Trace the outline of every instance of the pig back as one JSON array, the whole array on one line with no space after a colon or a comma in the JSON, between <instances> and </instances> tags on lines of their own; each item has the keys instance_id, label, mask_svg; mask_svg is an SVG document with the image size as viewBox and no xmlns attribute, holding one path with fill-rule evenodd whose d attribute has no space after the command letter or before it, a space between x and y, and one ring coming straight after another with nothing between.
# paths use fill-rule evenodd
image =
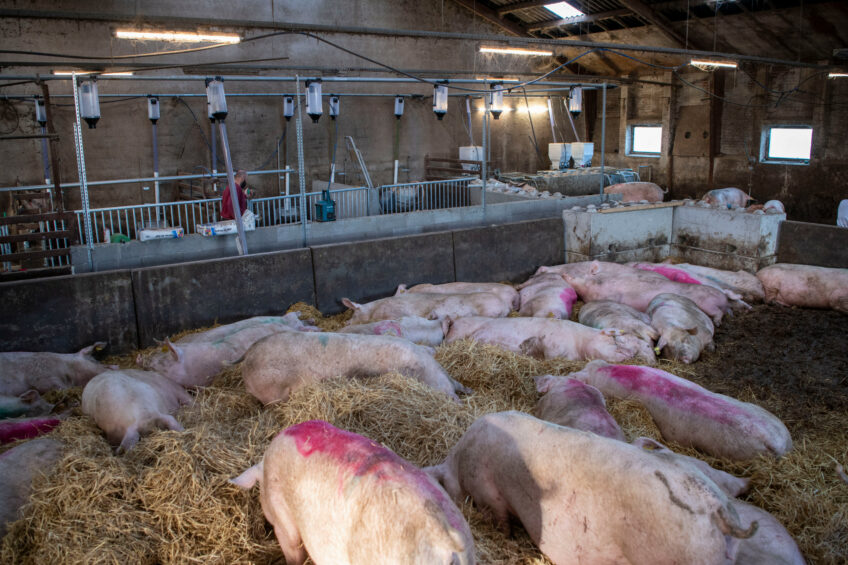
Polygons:
<instances>
[{"instance_id":1,"label":"pig back","mask_svg":"<svg viewBox=\"0 0 848 565\"><path fill-rule=\"evenodd\" d=\"M425 473L388 449L365 437L336 428L323 421L308 421L284 430L273 441L266 452L263 467L262 499L264 508L275 528L294 528L299 534L313 562L340 564L390 564L403 563L474 564L473 542L469 527L458 509L439 485ZM284 508L287 512L275 512Z\"/></svg>"}]
</instances>

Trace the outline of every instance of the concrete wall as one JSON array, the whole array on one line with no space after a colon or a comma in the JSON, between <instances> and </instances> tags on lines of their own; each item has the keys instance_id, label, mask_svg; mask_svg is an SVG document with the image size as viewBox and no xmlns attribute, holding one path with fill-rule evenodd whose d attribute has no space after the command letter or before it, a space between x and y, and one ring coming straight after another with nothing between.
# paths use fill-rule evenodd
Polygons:
<instances>
[{"instance_id":1,"label":"concrete wall","mask_svg":"<svg viewBox=\"0 0 848 565\"><path fill-rule=\"evenodd\" d=\"M631 261L660 261L669 255L672 232L673 207L641 209L616 208L602 212L589 213L576 210L564 210L563 215L567 245L566 252L567 262L576 262L596 259L606 261L622 262Z\"/></svg>"},{"instance_id":2,"label":"concrete wall","mask_svg":"<svg viewBox=\"0 0 848 565\"><path fill-rule=\"evenodd\" d=\"M840 227L789 221L781 222L778 238L778 252L777 261L781 263L803 264L837 268L848 268L848 229Z\"/></svg>"}]
</instances>

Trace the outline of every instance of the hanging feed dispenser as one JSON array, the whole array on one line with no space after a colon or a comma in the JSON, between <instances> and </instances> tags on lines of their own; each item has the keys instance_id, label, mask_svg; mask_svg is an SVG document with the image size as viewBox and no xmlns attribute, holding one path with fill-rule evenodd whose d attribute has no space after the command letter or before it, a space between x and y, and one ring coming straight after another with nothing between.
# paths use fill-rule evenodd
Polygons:
<instances>
[{"instance_id":1,"label":"hanging feed dispenser","mask_svg":"<svg viewBox=\"0 0 848 565\"><path fill-rule=\"evenodd\" d=\"M339 96L335 95L331 95L329 99L329 115L333 121L339 114L339 110L340 102Z\"/></svg>"},{"instance_id":2,"label":"hanging feed dispenser","mask_svg":"<svg viewBox=\"0 0 848 565\"><path fill-rule=\"evenodd\" d=\"M160 107L158 98L149 95L147 102L148 102L148 117L151 123L155 125L160 117Z\"/></svg>"},{"instance_id":3,"label":"hanging feed dispenser","mask_svg":"<svg viewBox=\"0 0 848 565\"><path fill-rule=\"evenodd\" d=\"M209 106L209 113L212 119L224 121L228 113L222 77L216 76L214 79L206 78L206 89L207 99Z\"/></svg>"},{"instance_id":4,"label":"hanging feed dispenser","mask_svg":"<svg viewBox=\"0 0 848 565\"><path fill-rule=\"evenodd\" d=\"M306 82L307 89L306 98L306 111L314 123L318 122L323 112L322 107L322 87L320 79Z\"/></svg>"},{"instance_id":5,"label":"hanging feed dispenser","mask_svg":"<svg viewBox=\"0 0 848 565\"><path fill-rule=\"evenodd\" d=\"M402 117L404 110L404 98L401 96L396 96L394 103L394 114L397 120Z\"/></svg>"},{"instance_id":6,"label":"hanging feed dispenser","mask_svg":"<svg viewBox=\"0 0 848 565\"><path fill-rule=\"evenodd\" d=\"M78 87L79 95L80 116L85 120L90 129L94 129L100 117L100 111L98 95L98 90L96 78L91 78L81 82Z\"/></svg>"},{"instance_id":7,"label":"hanging feed dispenser","mask_svg":"<svg viewBox=\"0 0 848 565\"><path fill-rule=\"evenodd\" d=\"M500 116L503 111L503 87L501 83L491 84L491 92L489 95L489 110L495 120L499 119Z\"/></svg>"},{"instance_id":8,"label":"hanging feed dispenser","mask_svg":"<svg viewBox=\"0 0 848 565\"><path fill-rule=\"evenodd\" d=\"M47 122L46 112L46 108L43 100L36 96L34 100L35 104L35 116L36 120L40 127L45 127Z\"/></svg>"},{"instance_id":9,"label":"hanging feed dispenser","mask_svg":"<svg viewBox=\"0 0 848 565\"><path fill-rule=\"evenodd\" d=\"M283 114L287 122L290 120L294 114L294 98L291 96L284 96L283 101Z\"/></svg>"},{"instance_id":10,"label":"hanging feed dispenser","mask_svg":"<svg viewBox=\"0 0 848 565\"><path fill-rule=\"evenodd\" d=\"M434 85L433 104L433 110L439 120L442 120L447 111L448 103L448 92L447 81L443 81L442 83Z\"/></svg>"},{"instance_id":11,"label":"hanging feed dispenser","mask_svg":"<svg viewBox=\"0 0 848 565\"><path fill-rule=\"evenodd\" d=\"M568 104L568 110L573 118L577 118L582 111L583 107L582 100L583 102L582 87L575 87L571 89Z\"/></svg>"}]
</instances>

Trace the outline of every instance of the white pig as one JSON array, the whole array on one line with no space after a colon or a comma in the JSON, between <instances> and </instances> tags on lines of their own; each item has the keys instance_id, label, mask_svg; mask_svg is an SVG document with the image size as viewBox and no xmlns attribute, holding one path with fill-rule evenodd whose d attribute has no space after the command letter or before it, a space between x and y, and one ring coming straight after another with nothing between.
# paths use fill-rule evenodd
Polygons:
<instances>
[{"instance_id":1,"label":"white pig","mask_svg":"<svg viewBox=\"0 0 848 565\"><path fill-rule=\"evenodd\" d=\"M715 207L726 208L745 208L750 200L755 200L739 188L730 188L714 189L709 191L703 196L701 200Z\"/></svg>"},{"instance_id":2,"label":"white pig","mask_svg":"<svg viewBox=\"0 0 848 565\"><path fill-rule=\"evenodd\" d=\"M392 565L402 563L444 565L473 565L475 561L472 535L464 517L436 481L415 466L370 439L335 427L324 421L307 421L288 428L277 435L267 449L261 462L247 470L231 482L247 490L259 482L261 505L266 518L272 524L287 565L302 565L309 555L313 563L339 565Z\"/></svg>"},{"instance_id":3,"label":"white pig","mask_svg":"<svg viewBox=\"0 0 848 565\"><path fill-rule=\"evenodd\" d=\"M765 302L775 303L785 306L796 306L810 308L831 308L844 313L848 313L848 268L830 268L807 265L780 263L764 268L757 272L757 277L763 284L765 291Z\"/></svg>"},{"instance_id":4,"label":"white pig","mask_svg":"<svg viewBox=\"0 0 848 565\"><path fill-rule=\"evenodd\" d=\"M714 331L714 325L708 316L699 309L695 303L685 297L673 294L664 293L656 296L651 302L646 312L651 318L651 324L661 334L656 348L664 352L667 357L687 364L695 362L700 356L702 350L712 351L716 348L713 341Z\"/></svg>"},{"instance_id":5,"label":"white pig","mask_svg":"<svg viewBox=\"0 0 848 565\"><path fill-rule=\"evenodd\" d=\"M86 385L82 395L82 411L93 419L98 426L105 432L107 439L112 445L119 444L118 452L126 452L136 444L141 436L158 428L179 431L184 429L172 415L181 405L190 403L192 398L181 386L164 376L154 372L131 369L109 371L94 378Z\"/></svg>"},{"instance_id":6,"label":"white pig","mask_svg":"<svg viewBox=\"0 0 848 565\"><path fill-rule=\"evenodd\" d=\"M789 532L784 528L776 518L764 510L751 504L739 500L735 500L731 503L744 524L755 520L759 525L757 532L749 538L741 540L736 560L734 565L805 565L805 561L796 543Z\"/></svg>"},{"instance_id":7,"label":"white pig","mask_svg":"<svg viewBox=\"0 0 848 565\"><path fill-rule=\"evenodd\" d=\"M508 350L539 358L550 358L559 357L571 360L601 359L622 361L638 356L647 362L655 362L653 349L635 336L624 334L617 330L598 330L569 321L550 318L498 318L470 317L452 320L450 330L446 338L447 343L466 338L496 345Z\"/></svg>"},{"instance_id":8,"label":"white pig","mask_svg":"<svg viewBox=\"0 0 848 565\"><path fill-rule=\"evenodd\" d=\"M607 410L604 398L599 390L576 379L547 375L533 377L537 391L543 395L536 404L533 414L540 419L560 425L597 434L609 438L625 441L625 437L617 423Z\"/></svg>"},{"instance_id":9,"label":"white pig","mask_svg":"<svg viewBox=\"0 0 848 565\"><path fill-rule=\"evenodd\" d=\"M395 320L384 320L367 324L348 325L336 331L340 333L348 333L370 335L385 335L403 338L418 344L423 344L436 347L442 343L449 327L449 323L447 317L440 320L428 320L424 318L415 316L408 316Z\"/></svg>"},{"instance_id":10,"label":"white pig","mask_svg":"<svg viewBox=\"0 0 848 565\"><path fill-rule=\"evenodd\" d=\"M684 271L702 284L709 285L724 291L729 290L739 295L744 302L755 303L763 302L764 297L764 290L762 284L755 275L742 270L736 271L723 270L686 263L678 263L670 266L679 271Z\"/></svg>"},{"instance_id":11,"label":"white pig","mask_svg":"<svg viewBox=\"0 0 848 565\"><path fill-rule=\"evenodd\" d=\"M396 319L406 316L416 316L431 319L457 318L471 316L503 317L509 314L512 302L504 300L493 293L483 292L464 294L450 294L407 292L380 299L364 304L354 302L346 298L342 298L342 304L355 312L347 324L352 325L361 324L383 320Z\"/></svg>"},{"instance_id":12,"label":"white pig","mask_svg":"<svg viewBox=\"0 0 848 565\"><path fill-rule=\"evenodd\" d=\"M287 401L292 392L306 385L335 377L368 377L395 371L419 381L456 399L456 392L469 392L466 388L450 377L433 357L430 349L400 338L388 336L324 333L283 332L269 336L257 342L245 353L242 373L247 391L264 404L279 401Z\"/></svg>"},{"instance_id":13,"label":"white pig","mask_svg":"<svg viewBox=\"0 0 848 565\"><path fill-rule=\"evenodd\" d=\"M650 324L650 316L624 304L607 300L601 300L585 303L580 310L578 318L580 323L597 329L617 329L623 332L632 334L649 343L653 346L653 341L659 337L659 333Z\"/></svg>"},{"instance_id":14,"label":"white pig","mask_svg":"<svg viewBox=\"0 0 848 565\"><path fill-rule=\"evenodd\" d=\"M440 465L425 469L437 479L456 502L470 496L478 506L490 510L497 525L508 531L510 514L516 516L542 552L556 565L632 563L646 564L675 563L693 565L726 563L733 558L739 539L749 537L757 530L756 522L749 525L739 520L726 494L700 472L691 467L664 460L624 442L545 422L523 413L512 411L485 415L474 422Z\"/></svg>"},{"instance_id":15,"label":"white pig","mask_svg":"<svg viewBox=\"0 0 848 565\"><path fill-rule=\"evenodd\" d=\"M397 287L396 295L406 293L453 294L492 293L496 295L502 300L510 305L513 310L517 310L519 306L519 298L516 289L510 285L501 283L451 282L452 283L434 284L419 284L409 288L402 284Z\"/></svg>"},{"instance_id":16,"label":"white pig","mask_svg":"<svg viewBox=\"0 0 848 565\"><path fill-rule=\"evenodd\" d=\"M522 316L564 319L570 318L573 307L577 300L577 294L574 290L560 275L553 273L543 273L532 277L519 286L520 305L519 314Z\"/></svg>"},{"instance_id":17,"label":"white pig","mask_svg":"<svg viewBox=\"0 0 848 565\"><path fill-rule=\"evenodd\" d=\"M784 424L775 416L761 407L712 392L692 382L656 368L632 365L611 365L599 360L588 363L583 370L569 375L598 388L606 396L639 401L648 411L665 439L696 448L715 456L742 461L752 459L761 454L779 457L791 449L792 443L790 435Z\"/></svg>"},{"instance_id":18,"label":"white pig","mask_svg":"<svg viewBox=\"0 0 848 565\"><path fill-rule=\"evenodd\" d=\"M91 355L94 351L105 346L106 342L98 342L81 350L74 354L64 354L49 352L8 352L0 353L0 395L13 396L21 395L33 388L42 394L52 390L83 386L93 377L103 372L118 367L101 365Z\"/></svg>"},{"instance_id":19,"label":"white pig","mask_svg":"<svg viewBox=\"0 0 848 565\"><path fill-rule=\"evenodd\" d=\"M19 509L29 501L32 488L32 482L37 474L49 474L62 456L64 448L62 443L52 439L41 438L25 442L0 455L0 540L5 536L8 524L20 518Z\"/></svg>"}]
</instances>

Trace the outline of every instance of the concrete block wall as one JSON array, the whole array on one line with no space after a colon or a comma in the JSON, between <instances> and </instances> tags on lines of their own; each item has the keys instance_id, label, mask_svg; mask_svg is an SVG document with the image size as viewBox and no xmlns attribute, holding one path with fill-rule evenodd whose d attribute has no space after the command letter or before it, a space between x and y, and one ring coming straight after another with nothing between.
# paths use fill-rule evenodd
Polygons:
<instances>
[{"instance_id":1,"label":"concrete block wall","mask_svg":"<svg viewBox=\"0 0 848 565\"><path fill-rule=\"evenodd\" d=\"M568 262L595 260L618 262L635 261L659 261L668 256L672 237L672 222L674 207L642 209L615 208L601 211L587 212L580 210L565 210L562 215L565 226L566 256Z\"/></svg>"}]
</instances>

